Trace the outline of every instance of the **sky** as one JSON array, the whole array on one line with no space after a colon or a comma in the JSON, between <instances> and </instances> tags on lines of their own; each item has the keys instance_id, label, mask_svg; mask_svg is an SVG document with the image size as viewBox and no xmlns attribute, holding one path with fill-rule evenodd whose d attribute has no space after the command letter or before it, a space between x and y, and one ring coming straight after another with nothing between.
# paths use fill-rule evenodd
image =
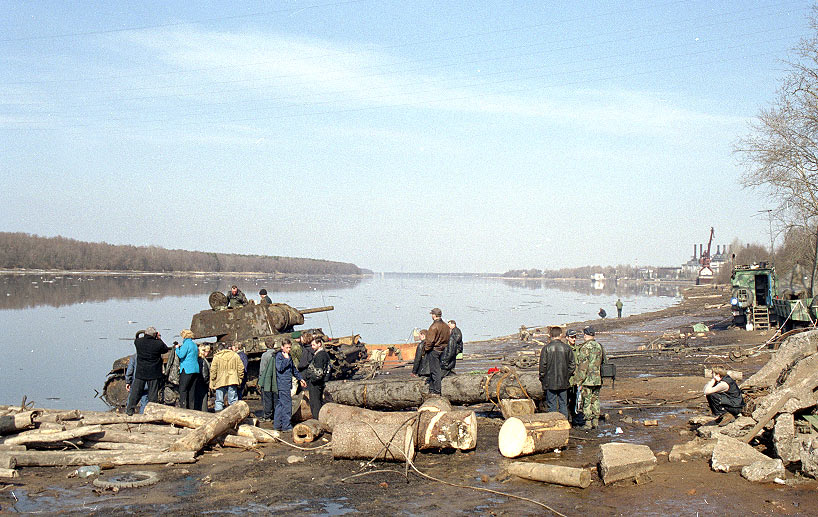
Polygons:
<instances>
[{"instance_id":1,"label":"sky","mask_svg":"<svg viewBox=\"0 0 818 517\"><path fill-rule=\"evenodd\" d=\"M733 149L761 110L771 105L799 39L810 36L811 1L451 2L389 0L242 2L149 1L139 2L0 2L0 230L105 242L218 252L308 257L350 262L379 272L499 272L521 268L552 269L585 265L677 265L691 258L694 243L706 242L712 225L717 245L734 241L770 243L766 209L774 207L762 192L743 189L739 180L746 170Z\"/></svg>"}]
</instances>

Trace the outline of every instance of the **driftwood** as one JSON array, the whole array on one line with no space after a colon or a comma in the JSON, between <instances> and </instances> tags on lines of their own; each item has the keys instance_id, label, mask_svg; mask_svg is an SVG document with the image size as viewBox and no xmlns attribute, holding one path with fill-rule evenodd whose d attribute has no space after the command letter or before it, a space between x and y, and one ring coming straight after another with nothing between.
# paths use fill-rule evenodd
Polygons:
<instances>
[{"instance_id":1,"label":"driftwood","mask_svg":"<svg viewBox=\"0 0 818 517\"><path fill-rule=\"evenodd\" d=\"M220 412L212 415L207 423L195 429L171 445L170 451L187 451L198 452L209 442L215 438L224 434L229 430L238 426L238 424L249 415L250 410L246 402L239 401Z\"/></svg>"},{"instance_id":2,"label":"driftwood","mask_svg":"<svg viewBox=\"0 0 818 517\"><path fill-rule=\"evenodd\" d=\"M591 484L591 472L587 469L547 464L524 462L512 462L507 468L508 473L522 478L567 486L586 488Z\"/></svg>"},{"instance_id":3,"label":"driftwood","mask_svg":"<svg viewBox=\"0 0 818 517\"><path fill-rule=\"evenodd\" d=\"M17 466L68 466L99 465L103 467L125 465L138 465L176 463L195 463L195 453L186 451L178 452L148 452L144 451L134 452L116 451L76 450L74 451L27 451L11 453L17 461Z\"/></svg>"},{"instance_id":4,"label":"driftwood","mask_svg":"<svg viewBox=\"0 0 818 517\"><path fill-rule=\"evenodd\" d=\"M67 428L64 423L48 422L36 422L36 431L48 431L52 432L59 431L65 431ZM70 428L75 428L80 426L73 426Z\"/></svg>"},{"instance_id":5,"label":"driftwood","mask_svg":"<svg viewBox=\"0 0 818 517\"><path fill-rule=\"evenodd\" d=\"M504 457L514 458L519 456L537 453L565 446L568 442L571 425L561 413L554 412L528 416L512 417L505 421L500 430L498 438L500 450Z\"/></svg>"},{"instance_id":6,"label":"driftwood","mask_svg":"<svg viewBox=\"0 0 818 517\"><path fill-rule=\"evenodd\" d=\"M16 470L12 469L0 468L0 478L11 479L18 478L19 474Z\"/></svg>"},{"instance_id":7,"label":"driftwood","mask_svg":"<svg viewBox=\"0 0 818 517\"><path fill-rule=\"evenodd\" d=\"M109 424L130 423L136 424L141 423L153 423L162 422L161 418L154 415L142 414L136 414L128 416L128 414L108 412L90 413L85 412L80 422L84 425L94 425L98 424L103 425Z\"/></svg>"},{"instance_id":8,"label":"driftwood","mask_svg":"<svg viewBox=\"0 0 818 517\"><path fill-rule=\"evenodd\" d=\"M314 419L310 419L297 424L293 428L293 443L300 444L310 443L315 440L322 434L323 430L319 421Z\"/></svg>"},{"instance_id":9,"label":"driftwood","mask_svg":"<svg viewBox=\"0 0 818 517\"><path fill-rule=\"evenodd\" d=\"M79 410L61 411L51 411L49 410L40 415L35 418L35 422L44 422L59 423L65 421L78 420L82 418L82 414Z\"/></svg>"},{"instance_id":10,"label":"driftwood","mask_svg":"<svg viewBox=\"0 0 818 517\"><path fill-rule=\"evenodd\" d=\"M147 444L131 443L104 442L88 441L83 441L82 447L85 448L97 450L113 450L131 452L145 451L150 452L159 452L167 449L169 447L160 445L162 444L151 445Z\"/></svg>"},{"instance_id":11,"label":"driftwood","mask_svg":"<svg viewBox=\"0 0 818 517\"><path fill-rule=\"evenodd\" d=\"M236 433L239 436L249 437L253 438L260 443L272 443L277 441L274 435L270 431L254 426L246 424L242 424L237 428Z\"/></svg>"},{"instance_id":12,"label":"driftwood","mask_svg":"<svg viewBox=\"0 0 818 517\"><path fill-rule=\"evenodd\" d=\"M135 424L119 423L117 424L110 424L102 426L104 430L112 430L123 431L133 433L155 433L163 435L169 435L176 436L185 434L191 431L187 428L177 427L170 425L162 425L147 423Z\"/></svg>"},{"instance_id":13,"label":"driftwood","mask_svg":"<svg viewBox=\"0 0 818 517\"><path fill-rule=\"evenodd\" d=\"M542 399L543 395L542 387L537 373L525 372L501 372L493 375L460 375L448 376L442 380L442 396L455 405L470 405L507 398L531 398L536 401ZM397 380L385 380L376 379L355 381L332 381L327 383L326 391L336 403L373 409L398 410L421 406L425 394L429 392L424 380L407 379Z\"/></svg>"},{"instance_id":14,"label":"driftwood","mask_svg":"<svg viewBox=\"0 0 818 517\"><path fill-rule=\"evenodd\" d=\"M197 428L202 426L209 422L217 413L210 413L188 409L177 408L156 403L148 403L145 408L144 415L150 416L166 423L178 426L192 428Z\"/></svg>"},{"instance_id":15,"label":"driftwood","mask_svg":"<svg viewBox=\"0 0 818 517\"><path fill-rule=\"evenodd\" d=\"M7 453L0 453L0 468L11 469L16 468L17 464L15 457L11 454Z\"/></svg>"},{"instance_id":16,"label":"driftwood","mask_svg":"<svg viewBox=\"0 0 818 517\"><path fill-rule=\"evenodd\" d=\"M101 431L87 436L88 441L121 443L142 444L168 447L178 438L176 436L154 433L147 433L131 432L115 430L107 430L103 428Z\"/></svg>"},{"instance_id":17,"label":"driftwood","mask_svg":"<svg viewBox=\"0 0 818 517\"><path fill-rule=\"evenodd\" d=\"M4 438L2 443L16 445L26 445L51 444L82 437L102 432L101 426L88 426L64 431L52 432L32 431L22 432L14 436Z\"/></svg>"},{"instance_id":18,"label":"driftwood","mask_svg":"<svg viewBox=\"0 0 818 517\"><path fill-rule=\"evenodd\" d=\"M18 413L8 414L0 417L0 435L11 434L17 433L24 430L29 429L34 427L34 418L40 414L39 411L23 411Z\"/></svg>"},{"instance_id":19,"label":"driftwood","mask_svg":"<svg viewBox=\"0 0 818 517\"><path fill-rule=\"evenodd\" d=\"M405 461L407 457L411 460L415 455L415 447L413 430L410 426L385 423L372 424L365 422L351 421L353 422L342 422L335 426L332 439L332 448L333 458L359 459L391 461Z\"/></svg>"},{"instance_id":20,"label":"driftwood","mask_svg":"<svg viewBox=\"0 0 818 517\"><path fill-rule=\"evenodd\" d=\"M257 447L259 442L253 437L225 434L217 438L217 443L224 447L244 448L244 449Z\"/></svg>"},{"instance_id":21,"label":"driftwood","mask_svg":"<svg viewBox=\"0 0 818 517\"><path fill-rule=\"evenodd\" d=\"M0 455L4 452L13 451L23 451L27 450L26 446L24 445L1 444L0 445Z\"/></svg>"}]
</instances>

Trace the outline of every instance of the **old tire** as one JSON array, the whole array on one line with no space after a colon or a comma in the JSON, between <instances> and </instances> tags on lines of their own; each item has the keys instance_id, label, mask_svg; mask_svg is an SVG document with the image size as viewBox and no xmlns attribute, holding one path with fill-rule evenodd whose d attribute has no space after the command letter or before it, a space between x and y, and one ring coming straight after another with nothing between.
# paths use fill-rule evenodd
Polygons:
<instances>
[{"instance_id":1,"label":"old tire","mask_svg":"<svg viewBox=\"0 0 818 517\"><path fill-rule=\"evenodd\" d=\"M94 486L105 489L112 488L136 488L148 486L155 484L159 481L159 477L157 473L152 471L134 471L127 473L117 475L107 479L96 478L93 482Z\"/></svg>"}]
</instances>

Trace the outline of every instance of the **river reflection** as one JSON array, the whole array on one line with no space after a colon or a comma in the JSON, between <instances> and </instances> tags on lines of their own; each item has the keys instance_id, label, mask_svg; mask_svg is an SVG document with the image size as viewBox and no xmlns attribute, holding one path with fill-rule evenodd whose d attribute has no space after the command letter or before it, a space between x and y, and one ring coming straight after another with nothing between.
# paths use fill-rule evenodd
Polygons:
<instances>
[{"instance_id":1,"label":"river reflection","mask_svg":"<svg viewBox=\"0 0 818 517\"><path fill-rule=\"evenodd\" d=\"M321 328L331 336L360 334L366 343L406 343L414 327L429 327L431 307L441 307L444 319L456 319L467 342L515 333L521 327L594 319L601 306L614 315L617 296L625 303L625 315L658 310L678 301L678 287L660 291L645 290L646 286L618 285L611 289L596 289L588 282L538 281L534 283L478 276L388 274L353 278L317 277L303 278L213 277L72 274L68 275L0 275L0 403L19 403L23 395L41 405L60 408L99 409L106 407L95 396L114 360L133 353L133 333L152 324L161 331L167 344L178 339L179 331L190 326L193 314L208 309L208 294L216 289L224 292L235 282L249 298L257 299L258 289L266 288L274 302L282 302L300 308L334 305L334 311L306 315L304 328Z\"/></svg>"}]
</instances>

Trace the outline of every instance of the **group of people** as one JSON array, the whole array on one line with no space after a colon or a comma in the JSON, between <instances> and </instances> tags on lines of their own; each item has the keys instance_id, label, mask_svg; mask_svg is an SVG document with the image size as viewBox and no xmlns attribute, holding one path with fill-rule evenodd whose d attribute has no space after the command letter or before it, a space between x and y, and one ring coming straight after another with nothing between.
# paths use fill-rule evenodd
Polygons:
<instances>
[{"instance_id":1,"label":"group of people","mask_svg":"<svg viewBox=\"0 0 818 517\"><path fill-rule=\"evenodd\" d=\"M595 329L589 326L583 329L583 343L577 344L579 333L572 329L565 332L563 340L563 328L556 326L549 328L549 342L541 349L539 365L539 376L545 395L546 412L559 411L575 426L591 429L598 427L600 408L599 396L602 384L602 365L608 362L604 348L595 338Z\"/></svg>"},{"instance_id":2,"label":"group of people","mask_svg":"<svg viewBox=\"0 0 818 517\"><path fill-rule=\"evenodd\" d=\"M624 305L620 298L618 298L615 305L617 312L617 318L622 318L622 310ZM598 314L599 318L605 319L607 316L607 312L604 308L600 308Z\"/></svg>"},{"instance_id":3,"label":"group of people","mask_svg":"<svg viewBox=\"0 0 818 517\"><path fill-rule=\"evenodd\" d=\"M426 377L430 393L440 395L442 378L454 374L454 370L458 356L463 353L463 343L462 332L457 326L455 320L443 321L441 308L433 308L430 312L433 321L428 330L420 330L420 337L413 364L412 375Z\"/></svg>"}]
</instances>

